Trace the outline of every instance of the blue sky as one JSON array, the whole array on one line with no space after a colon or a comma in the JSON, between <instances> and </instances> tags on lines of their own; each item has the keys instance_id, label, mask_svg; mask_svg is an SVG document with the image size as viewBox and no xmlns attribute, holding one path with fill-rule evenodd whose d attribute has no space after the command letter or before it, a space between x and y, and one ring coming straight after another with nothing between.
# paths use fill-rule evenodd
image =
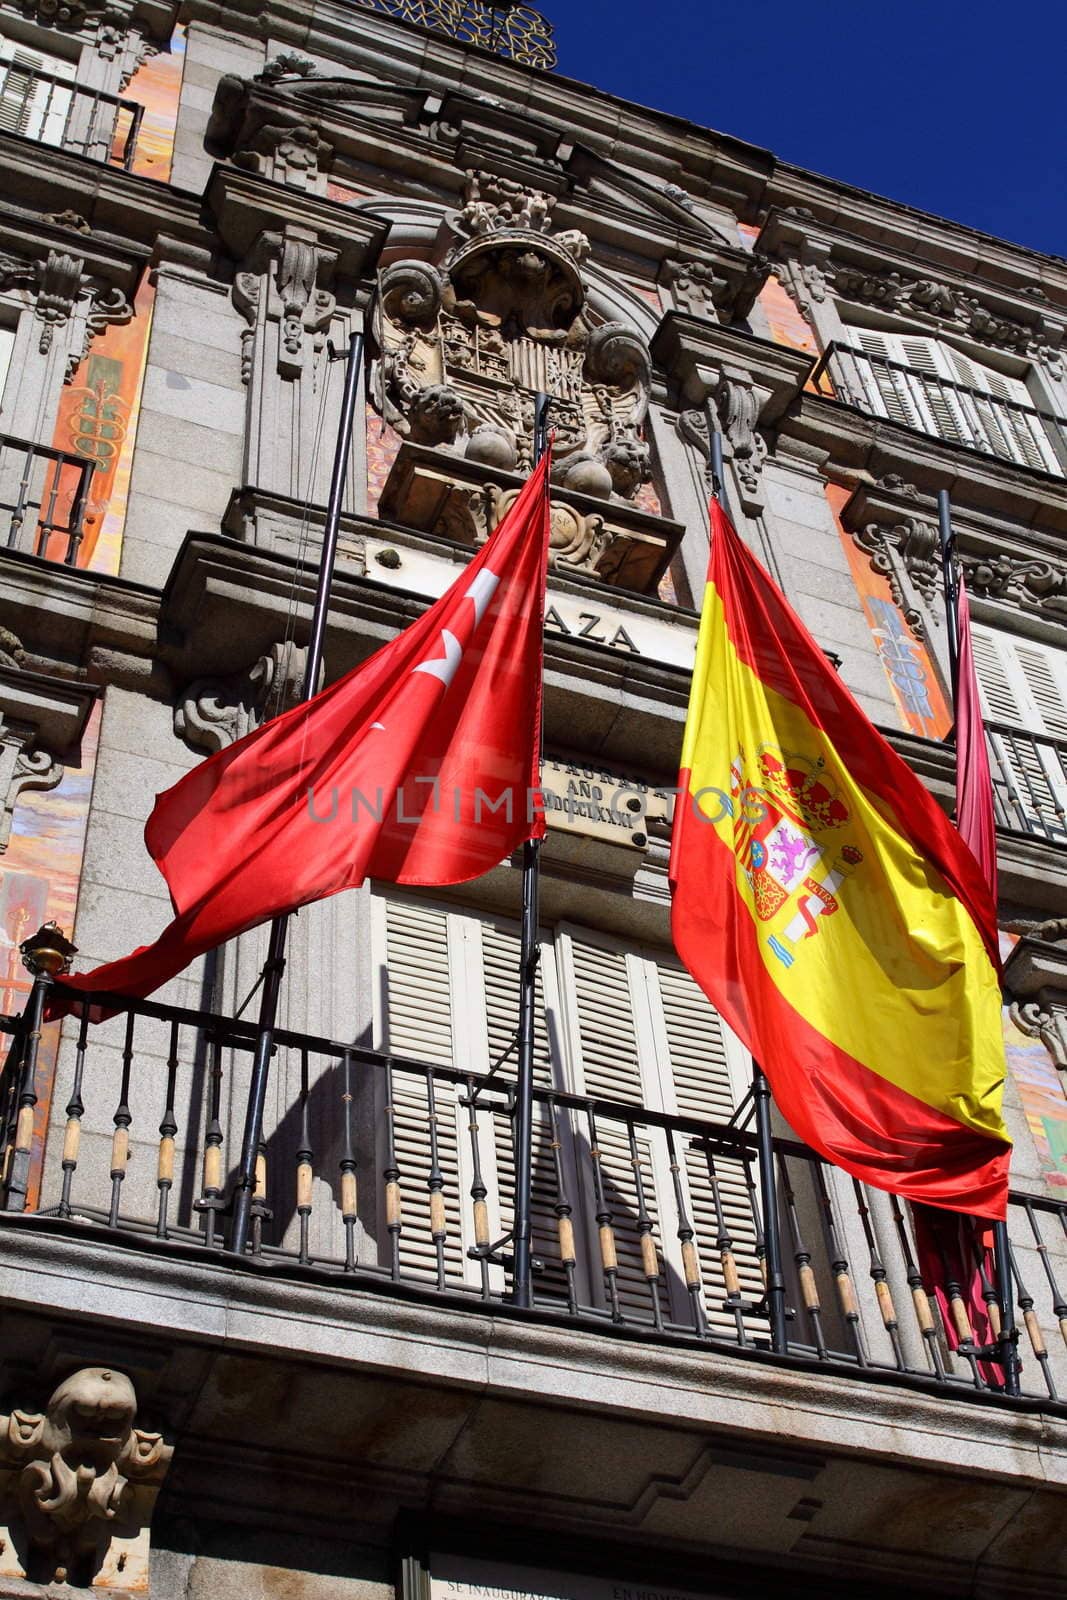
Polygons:
<instances>
[{"instance_id":1,"label":"blue sky","mask_svg":"<svg viewBox=\"0 0 1067 1600\"><path fill-rule=\"evenodd\" d=\"M794 0L533 0L555 25L561 73L766 147L780 158L1041 250L1067 256L1067 7L1062 0L1022 0L994 6L989 0Z\"/></svg>"}]
</instances>

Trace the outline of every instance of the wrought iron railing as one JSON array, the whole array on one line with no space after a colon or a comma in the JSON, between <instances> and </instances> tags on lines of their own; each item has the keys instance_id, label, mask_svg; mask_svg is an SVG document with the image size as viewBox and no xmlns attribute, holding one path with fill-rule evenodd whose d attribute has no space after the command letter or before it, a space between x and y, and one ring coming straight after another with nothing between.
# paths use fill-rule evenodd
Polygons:
<instances>
[{"instance_id":1,"label":"wrought iron railing","mask_svg":"<svg viewBox=\"0 0 1067 1600\"><path fill-rule=\"evenodd\" d=\"M556 64L557 57L551 24L536 10L511 0L502 0L495 4L490 0L352 0L361 8L433 29L461 43L475 45L535 68L549 69Z\"/></svg>"},{"instance_id":2,"label":"wrought iron railing","mask_svg":"<svg viewBox=\"0 0 1067 1600\"><path fill-rule=\"evenodd\" d=\"M90 459L0 433L0 517L6 521L6 548L26 551L70 566L77 565L90 484L94 464ZM0 537L5 524L0 520Z\"/></svg>"},{"instance_id":3,"label":"wrought iron railing","mask_svg":"<svg viewBox=\"0 0 1067 1600\"><path fill-rule=\"evenodd\" d=\"M868 414L883 417L953 443L1053 475L1067 476L1067 419L1011 397L999 395L837 342L830 344L811 376L811 384L819 391Z\"/></svg>"},{"instance_id":4,"label":"wrought iron railing","mask_svg":"<svg viewBox=\"0 0 1067 1600\"><path fill-rule=\"evenodd\" d=\"M990 751L997 825L1011 831L1030 834L1060 846L1067 845L1067 740L1034 733L1006 724L987 721L985 725Z\"/></svg>"},{"instance_id":5,"label":"wrought iron railing","mask_svg":"<svg viewBox=\"0 0 1067 1600\"><path fill-rule=\"evenodd\" d=\"M476 1077L458 1065L407 1059L324 1038L278 1030L275 1084L293 1084L286 1111L261 1148L250 1251L265 1270L335 1274L339 1284L396 1286L452 1307L509 1302L512 1086L498 1076ZM763 1171L747 1104L727 1124L540 1087L536 1093L533 1314L565 1324L760 1356L771 1349ZM165 1250L176 1243L211 1256L226 1244L238 1117L256 1030L251 1023L153 1002L113 1000L118 1014L92 1024L84 1001L59 1058L52 1129L43 1142L37 1120L34 1003L24 1019L6 1019L13 1039L0 1080L3 1195L8 1212L34 1208L46 1226ZM953 1349L919 1262L907 1206L844 1177L792 1139L775 1138L770 1185L784 1249L786 1313L783 1355L850 1376L889 1376L957 1395L1002 1393L1002 1370L990 1355L1001 1324L996 1290L978 1250L974 1264L990 1326L981 1331L947 1265L939 1283L956 1336ZM1023 1341L1022 1392L1057 1410L1067 1389L1067 1201L1016 1194L1010 1206L1011 1268Z\"/></svg>"},{"instance_id":6,"label":"wrought iron railing","mask_svg":"<svg viewBox=\"0 0 1067 1600\"><path fill-rule=\"evenodd\" d=\"M54 75L35 66L24 57L0 62L0 92L4 113L0 128L103 163L130 169L134 161L144 110L142 105Z\"/></svg>"}]
</instances>

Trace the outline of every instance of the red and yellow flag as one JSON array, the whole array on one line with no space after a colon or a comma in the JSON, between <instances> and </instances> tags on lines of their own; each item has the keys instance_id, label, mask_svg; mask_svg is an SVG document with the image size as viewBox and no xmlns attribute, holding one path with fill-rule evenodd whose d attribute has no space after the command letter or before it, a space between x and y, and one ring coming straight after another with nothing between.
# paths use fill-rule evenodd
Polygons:
<instances>
[{"instance_id":1,"label":"red and yellow flag","mask_svg":"<svg viewBox=\"0 0 1067 1600\"><path fill-rule=\"evenodd\" d=\"M713 503L711 557L681 764L671 855L673 941L691 973L768 1074L779 1105L796 1133L823 1156L863 1180L918 1201L994 1218L1005 1216L1010 1146L1000 1111L1004 1072L995 905L974 856L921 782L871 724L773 582L741 542L718 503Z\"/></svg>"}]
</instances>

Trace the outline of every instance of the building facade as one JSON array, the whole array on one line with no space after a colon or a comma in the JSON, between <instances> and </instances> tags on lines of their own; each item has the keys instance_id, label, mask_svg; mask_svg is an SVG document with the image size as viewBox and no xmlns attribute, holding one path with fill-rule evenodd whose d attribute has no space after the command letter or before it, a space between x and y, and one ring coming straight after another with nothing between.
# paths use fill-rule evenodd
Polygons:
<instances>
[{"instance_id":1,"label":"building facade","mask_svg":"<svg viewBox=\"0 0 1067 1600\"><path fill-rule=\"evenodd\" d=\"M751 1595L1061 1595L1067 1575L1067 711L1067 265L785 164L767 152L556 75L550 25L525 8L394 0L73 0L0 4L0 393L0 980L11 1047L0 1090L5 1157L0 1235L0 1595L145 1594L164 1600L421 1600L518 1594L582 1600ZM996 792L1013 1167L1009 1228L1022 1395L1009 1396L987 1348L1001 1321L986 1261L921 1260L907 1208L826 1168L777 1124L774 1162L759 1163L748 1058L671 953L667 870L671 809L706 560L709 458L717 432L733 518L877 725L948 809L954 780L936 496L947 489L969 590ZM325 652L328 681L359 663L440 595L507 511L532 463L535 394L548 393L556 436L546 643L545 785L534 1141L534 1308L508 1300L520 872L512 861L473 883L435 894L372 884L303 910L292 924L247 1256L226 1252L267 933L242 935L133 1008L27 1030L27 1004L49 981L35 930L57 922L85 970L155 938L171 910L141 836L155 796L299 693L350 340L366 350ZM769 1185L786 1255L787 1348L773 1349L764 1288Z\"/></svg>"}]
</instances>

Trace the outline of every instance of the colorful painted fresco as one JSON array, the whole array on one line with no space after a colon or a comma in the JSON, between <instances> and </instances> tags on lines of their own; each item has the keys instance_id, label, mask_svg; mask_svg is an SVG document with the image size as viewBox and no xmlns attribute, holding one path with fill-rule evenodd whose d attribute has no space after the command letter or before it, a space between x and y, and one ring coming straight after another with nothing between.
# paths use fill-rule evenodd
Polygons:
<instances>
[{"instance_id":1,"label":"colorful painted fresco","mask_svg":"<svg viewBox=\"0 0 1067 1600\"><path fill-rule=\"evenodd\" d=\"M844 528L840 514L850 491L829 483L825 490L849 569L904 728L923 737L942 739L952 726L952 714L927 650L908 625L902 611L893 598L887 578L873 570L869 560Z\"/></svg>"},{"instance_id":2,"label":"colorful painted fresco","mask_svg":"<svg viewBox=\"0 0 1067 1600\"><path fill-rule=\"evenodd\" d=\"M93 340L92 348L62 393L52 441L55 448L94 462L83 523L84 533L77 559L78 566L111 574L118 573L137 421L155 291L146 274L134 299L134 316L124 324L111 325ZM63 560L67 536L54 535L47 553L54 560ZM68 473L60 477L60 501L65 510L75 489Z\"/></svg>"},{"instance_id":3,"label":"colorful painted fresco","mask_svg":"<svg viewBox=\"0 0 1067 1600\"><path fill-rule=\"evenodd\" d=\"M123 97L144 107L131 171L138 175L167 181L170 176L186 46L186 30L183 24L175 30L167 49L149 57L138 69L123 92Z\"/></svg>"},{"instance_id":4,"label":"colorful painted fresco","mask_svg":"<svg viewBox=\"0 0 1067 1600\"><path fill-rule=\"evenodd\" d=\"M1009 1071L1017 1089L1030 1134L1042 1166L1042 1177L1052 1189L1067 1189L1067 1098L1063 1077L1041 1040L1030 1036L1016 1025L1007 1006L1003 1014L1005 1048ZM1020 936L1001 929L1000 939L1001 955L1005 961Z\"/></svg>"},{"instance_id":5,"label":"colorful painted fresco","mask_svg":"<svg viewBox=\"0 0 1067 1600\"><path fill-rule=\"evenodd\" d=\"M54 919L68 936L73 930L99 729L100 711L98 706L91 715L81 746L79 766L68 767L59 785L51 791L23 791L15 807L9 844L0 861L0 1010L9 1015L22 1011L31 982L19 958L19 945L45 922ZM44 1029L38 1063L33 1172L39 1172L39 1158L48 1122L59 1026ZM35 1204L35 1192L31 1186L30 1204Z\"/></svg>"},{"instance_id":6,"label":"colorful painted fresco","mask_svg":"<svg viewBox=\"0 0 1067 1600\"><path fill-rule=\"evenodd\" d=\"M759 304L766 316L772 341L816 355L820 353L814 332L776 276L772 273L767 279L759 295ZM751 225L739 224L739 233L751 249L759 230Z\"/></svg>"}]
</instances>

